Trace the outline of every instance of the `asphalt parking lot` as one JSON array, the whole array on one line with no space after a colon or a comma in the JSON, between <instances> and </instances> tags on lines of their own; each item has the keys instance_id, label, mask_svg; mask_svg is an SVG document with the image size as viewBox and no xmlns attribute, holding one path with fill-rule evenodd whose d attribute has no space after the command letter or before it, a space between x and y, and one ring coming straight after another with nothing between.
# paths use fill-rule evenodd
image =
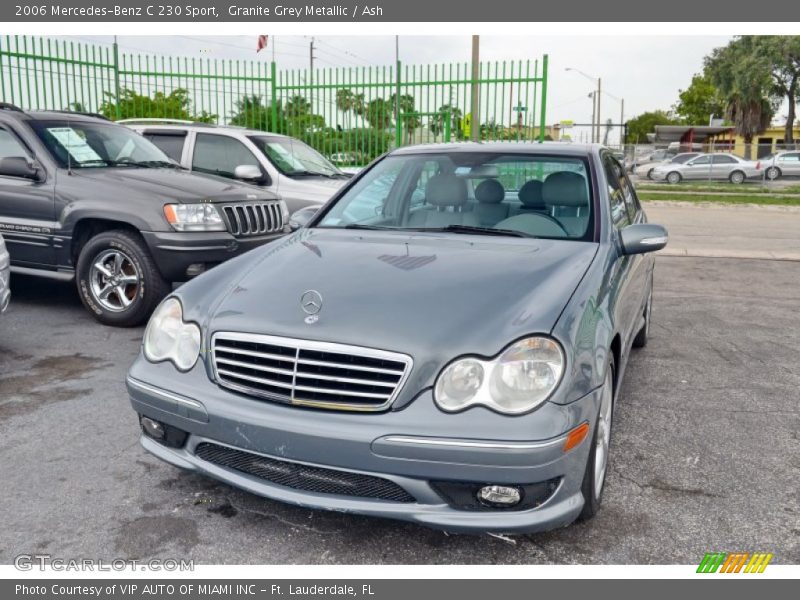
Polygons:
<instances>
[{"instance_id":1,"label":"asphalt parking lot","mask_svg":"<svg viewBox=\"0 0 800 600\"><path fill-rule=\"evenodd\" d=\"M142 329L122 330L99 326L84 312L72 285L14 276L13 305L0 320L0 500L4 520L0 533L0 562L9 564L18 553L48 553L59 558L191 558L200 564L452 563L511 564L546 563L697 563L707 551L770 551L778 563L800 563L800 318L800 262L661 256L657 260L652 338L649 347L633 354L617 407L611 462L603 508L595 520L550 533L502 539L486 536L456 536L407 524L343 514L312 511L265 500L196 475L186 474L145 454L138 444L138 426L125 394L124 373L138 351Z\"/></svg>"}]
</instances>

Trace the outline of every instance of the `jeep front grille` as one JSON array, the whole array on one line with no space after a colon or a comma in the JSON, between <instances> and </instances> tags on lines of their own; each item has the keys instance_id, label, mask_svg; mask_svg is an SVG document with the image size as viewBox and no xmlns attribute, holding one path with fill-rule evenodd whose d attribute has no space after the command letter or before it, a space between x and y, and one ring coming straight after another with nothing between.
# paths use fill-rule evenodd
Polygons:
<instances>
[{"instance_id":1,"label":"jeep front grille","mask_svg":"<svg viewBox=\"0 0 800 600\"><path fill-rule=\"evenodd\" d=\"M297 405L338 410L365 411L379 411L389 407L401 389L413 363L409 356L385 351L332 343L301 340L262 335L225 332L214 334L212 344L212 359L215 378L220 385L252 396Z\"/></svg>"},{"instance_id":2,"label":"jeep front grille","mask_svg":"<svg viewBox=\"0 0 800 600\"><path fill-rule=\"evenodd\" d=\"M204 441L196 447L195 454L202 460L286 487L316 493L365 498L396 502L410 503L416 500L397 484L389 480L374 476L313 466L276 459Z\"/></svg>"},{"instance_id":3,"label":"jeep front grille","mask_svg":"<svg viewBox=\"0 0 800 600\"><path fill-rule=\"evenodd\" d=\"M229 230L233 236L253 236L282 231L284 224L280 203L276 202L266 203L240 203L223 206L223 211Z\"/></svg>"}]
</instances>

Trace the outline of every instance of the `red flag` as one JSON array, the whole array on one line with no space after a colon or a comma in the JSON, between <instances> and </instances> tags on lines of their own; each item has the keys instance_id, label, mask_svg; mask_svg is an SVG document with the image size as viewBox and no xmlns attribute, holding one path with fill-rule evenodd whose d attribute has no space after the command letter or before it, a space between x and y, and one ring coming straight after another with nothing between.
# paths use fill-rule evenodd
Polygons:
<instances>
[{"instance_id":1,"label":"red flag","mask_svg":"<svg viewBox=\"0 0 800 600\"><path fill-rule=\"evenodd\" d=\"M258 36L257 47L257 53L261 51L263 49L267 47L268 37L270 36L266 35L260 35Z\"/></svg>"}]
</instances>

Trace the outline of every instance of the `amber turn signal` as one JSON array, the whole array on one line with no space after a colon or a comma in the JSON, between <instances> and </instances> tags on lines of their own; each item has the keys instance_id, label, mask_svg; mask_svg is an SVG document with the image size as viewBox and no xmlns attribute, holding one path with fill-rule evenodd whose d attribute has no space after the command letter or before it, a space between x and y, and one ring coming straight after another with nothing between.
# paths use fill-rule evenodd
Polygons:
<instances>
[{"instance_id":1,"label":"amber turn signal","mask_svg":"<svg viewBox=\"0 0 800 600\"><path fill-rule=\"evenodd\" d=\"M588 433L590 428L589 423L585 422L572 430L567 434L563 449L564 452L568 452L579 445L584 440Z\"/></svg>"}]
</instances>

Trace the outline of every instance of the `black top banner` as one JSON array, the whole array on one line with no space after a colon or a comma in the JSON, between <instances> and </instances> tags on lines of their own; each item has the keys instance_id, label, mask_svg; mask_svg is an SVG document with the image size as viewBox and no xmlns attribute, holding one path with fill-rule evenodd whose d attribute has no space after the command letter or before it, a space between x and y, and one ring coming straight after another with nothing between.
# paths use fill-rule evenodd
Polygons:
<instances>
[{"instance_id":1,"label":"black top banner","mask_svg":"<svg viewBox=\"0 0 800 600\"><path fill-rule=\"evenodd\" d=\"M749 22L774 20L776 12L758 10L750 0L704 0L671 0L667 2L643 2L639 0L615 0L611 2L576 0L568 4L556 2L509 0L441 0L434 2L423 0L364 0L306 2L295 0L193 0L169 2L156 2L145 0L121 0L117 3L98 0L64 0L51 2L13 1L0 5L0 20L7 22L82 22L105 21L130 22L226 22L437 22L662 22ZM800 21L800 3L781 3L780 12L781 22Z\"/></svg>"}]
</instances>

